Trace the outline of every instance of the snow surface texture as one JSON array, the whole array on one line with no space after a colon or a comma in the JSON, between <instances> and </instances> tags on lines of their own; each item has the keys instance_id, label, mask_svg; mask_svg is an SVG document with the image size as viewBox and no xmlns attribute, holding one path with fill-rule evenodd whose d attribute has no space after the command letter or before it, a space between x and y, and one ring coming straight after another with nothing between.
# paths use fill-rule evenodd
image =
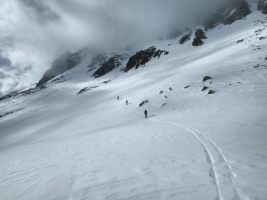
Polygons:
<instances>
[{"instance_id":1,"label":"snow surface texture","mask_svg":"<svg viewBox=\"0 0 267 200\"><path fill-rule=\"evenodd\" d=\"M179 46L177 41L162 41L155 44L158 48L168 50L171 54L155 59L142 68L125 73L118 69L99 79L95 79L91 76L95 71L88 72L88 63L83 63L64 74L64 78L49 82L49 87L33 94L0 101L0 199L7 200L63 200L80 200L84 199L97 200L185 200L189 199L194 200L267 200L267 62L266 58L267 38L267 19L260 12L252 13L246 20L239 21L230 26L223 26L208 32L204 46L194 48L191 41ZM148 109L149 119L144 119L144 109ZM205 75L213 78L205 82L201 81ZM142 107L137 107L143 100L150 100ZM86 91L78 95L79 91L86 87ZM208 95L208 90L214 90L214 94ZM201 91L205 85L209 89ZM127 99L130 105L124 104ZM124 62L120 68L126 67Z\"/></svg>"}]
</instances>

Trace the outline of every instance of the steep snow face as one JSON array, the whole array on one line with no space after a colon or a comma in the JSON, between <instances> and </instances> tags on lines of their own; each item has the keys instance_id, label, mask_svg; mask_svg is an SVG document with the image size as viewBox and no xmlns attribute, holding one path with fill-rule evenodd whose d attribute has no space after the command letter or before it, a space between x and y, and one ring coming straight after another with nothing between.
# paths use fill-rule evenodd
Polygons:
<instances>
[{"instance_id":1,"label":"steep snow face","mask_svg":"<svg viewBox=\"0 0 267 200\"><path fill-rule=\"evenodd\" d=\"M265 200L267 195L267 109L267 63L266 59L267 37L267 21L265 16L257 12L248 16L246 20L236 22L230 26L223 26L206 33L207 38L201 47L192 47L192 37L190 42L180 45L177 40L163 41L151 45L169 51L168 55L153 59L144 66L126 73L122 71L128 62L124 62L110 73L97 79L91 76L97 69L88 68L89 60L48 82L47 88L36 91L32 88L30 94L20 94L0 102L0 189L1 199L9 200L22 199L28 200L45 199L91 199L95 200L142 199L168 199L247 200ZM148 111L149 119L144 119L144 110ZM140 103L146 99L147 103L140 107Z\"/></svg>"}]
</instances>

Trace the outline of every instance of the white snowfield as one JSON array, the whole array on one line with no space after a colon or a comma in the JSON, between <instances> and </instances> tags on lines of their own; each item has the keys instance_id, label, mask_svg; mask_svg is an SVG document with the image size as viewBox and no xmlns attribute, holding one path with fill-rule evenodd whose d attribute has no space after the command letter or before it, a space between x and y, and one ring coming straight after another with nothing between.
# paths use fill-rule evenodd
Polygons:
<instances>
[{"instance_id":1,"label":"white snowfield","mask_svg":"<svg viewBox=\"0 0 267 200\"><path fill-rule=\"evenodd\" d=\"M51 82L47 88L31 95L0 101L0 115L13 112L0 118L0 200L7 200L219 200L267 200L267 59L267 18L256 11L244 20L238 21L230 26L223 26L207 32L208 39L202 47L192 47L192 41L180 46L176 40L156 42L157 48L168 50L170 54L154 60L144 67L124 73L119 69L101 78L95 79L91 77L93 72L88 73L87 62L64 74L68 81L57 83ZM99 86L79 95L81 88ZM143 100L150 100L142 108L138 106ZM144 109L148 109L149 119L144 118ZM213 79L202 82L203 76L209 76ZM207 94L209 90L215 90L214 94ZM208 87L206 91L201 91L204 86ZM130 105L124 104L127 99Z\"/></svg>"}]
</instances>

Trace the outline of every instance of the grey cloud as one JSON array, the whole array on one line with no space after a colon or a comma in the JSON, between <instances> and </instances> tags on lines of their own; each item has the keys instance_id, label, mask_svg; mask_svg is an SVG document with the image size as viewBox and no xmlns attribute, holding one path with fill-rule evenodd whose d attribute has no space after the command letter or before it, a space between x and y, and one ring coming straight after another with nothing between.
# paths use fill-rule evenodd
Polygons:
<instances>
[{"instance_id":1,"label":"grey cloud","mask_svg":"<svg viewBox=\"0 0 267 200\"><path fill-rule=\"evenodd\" d=\"M11 61L9 59L5 58L0 55L0 67L6 66L10 66L11 65Z\"/></svg>"},{"instance_id":2,"label":"grey cloud","mask_svg":"<svg viewBox=\"0 0 267 200\"><path fill-rule=\"evenodd\" d=\"M35 14L40 19L45 20L50 22L49 29L51 36L51 45L63 46L64 49L70 47L77 47L82 45L97 46L104 49L111 49L122 48L130 45L139 46L145 43L153 40L171 35L178 30L195 25L197 17L203 13L208 12L212 9L215 4L216 0L133 0L101 0L92 0L88 1L84 0L52 0L48 1L36 0L18 0L33 9ZM52 23L56 19L61 21ZM62 37L58 37L59 30Z\"/></svg>"},{"instance_id":3,"label":"grey cloud","mask_svg":"<svg viewBox=\"0 0 267 200\"><path fill-rule=\"evenodd\" d=\"M29 13L31 17L32 16L36 17L37 20L42 23L45 22L56 20L57 20L61 17L59 15L50 8L44 4L42 0L20 0L18 1L25 5L24 6L32 11L33 12L27 12L27 9L26 12L28 15Z\"/></svg>"}]
</instances>

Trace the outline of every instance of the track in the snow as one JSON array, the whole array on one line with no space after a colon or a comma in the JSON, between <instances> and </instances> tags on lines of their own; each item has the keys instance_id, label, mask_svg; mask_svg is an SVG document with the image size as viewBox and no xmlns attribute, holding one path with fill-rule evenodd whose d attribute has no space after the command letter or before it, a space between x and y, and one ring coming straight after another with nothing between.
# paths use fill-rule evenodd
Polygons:
<instances>
[{"instance_id":1,"label":"track in the snow","mask_svg":"<svg viewBox=\"0 0 267 200\"><path fill-rule=\"evenodd\" d=\"M210 176L213 178L216 188L217 196L217 200L248 200L248 197L244 195L241 191L236 188L234 181L235 176L225 156L222 152L220 148L210 139L198 130L194 128L184 126L178 123L168 122L163 121L153 120L154 122L167 124L172 126L176 126L180 128L184 129L192 135L203 147L207 158L207 162L210 164L211 168Z\"/></svg>"}]
</instances>

